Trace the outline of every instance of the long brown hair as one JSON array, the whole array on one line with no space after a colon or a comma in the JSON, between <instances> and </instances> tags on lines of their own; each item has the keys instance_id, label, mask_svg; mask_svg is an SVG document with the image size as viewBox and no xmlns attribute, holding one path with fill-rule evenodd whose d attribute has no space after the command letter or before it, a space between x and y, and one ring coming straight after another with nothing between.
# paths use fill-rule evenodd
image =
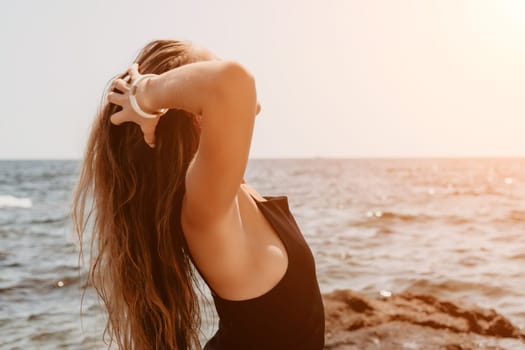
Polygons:
<instances>
[{"instance_id":1,"label":"long brown hair","mask_svg":"<svg viewBox=\"0 0 525 350\"><path fill-rule=\"evenodd\" d=\"M180 222L180 215L186 170L198 147L199 133L194 116L182 110L170 110L159 122L156 129L156 148L151 148L145 143L139 126L130 122L115 126L110 123L110 116L119 110L120 106L104 102L92 126L73 203L73 215L74 229L80 242L80 255L82 256L83 237L87 230L92 230L89 262L88 285L93 286L104 303L108 316L103 337L109 348L115 342L121 350L175 349L182 350L200 348L198 333L201 323L198 297L194 288L197 279L191 266ZM160 73L197 60L192 54L189 41L157 40L145 45L136 58L141 73Z\"/></svg>"}]
</instances>

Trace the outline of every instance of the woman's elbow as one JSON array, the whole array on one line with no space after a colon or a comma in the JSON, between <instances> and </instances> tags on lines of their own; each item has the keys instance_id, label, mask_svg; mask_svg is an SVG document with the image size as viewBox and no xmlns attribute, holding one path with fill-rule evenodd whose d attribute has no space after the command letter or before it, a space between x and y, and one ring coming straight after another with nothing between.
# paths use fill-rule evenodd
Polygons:
<instances>
[{"instance_id":1,"label":"woman's elbow","mask_svg":"<svg viewBox=\"0 0 525 350\"><path fill-rule=\"evenodd\" d=\"M255 79L253 75L242 65L238 62L234 61L224 61L224 64L222 77L226 87L242 91L246 93L253 93L255 96Z\"/></svg>"}]
</instances>

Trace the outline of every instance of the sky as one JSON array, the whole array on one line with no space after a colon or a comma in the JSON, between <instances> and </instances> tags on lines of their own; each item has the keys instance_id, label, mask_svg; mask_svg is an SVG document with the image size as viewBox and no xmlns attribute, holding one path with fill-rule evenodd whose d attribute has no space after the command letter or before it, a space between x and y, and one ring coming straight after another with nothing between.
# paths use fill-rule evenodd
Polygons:
<instances>
[{"instance_id":1,"label":"sky","mask_svg":"<svg viewBox=\"0 0 525 350\"><path fill-rule=\"evenodd\" d=\"M106 85L113 77L128 67L142 46L151 40L164 38L189 40L210 50L220 57L240 62L254 75L262 110L256 121L250 158L353 157L456 157L525 156L525 1L519 0L269 0L259 1L237 0L206 1L130 0L18 0L1 3L0 16L1 69L0 100L0 159L81 158L88 133Z\"/></svg>"}]
</instances>

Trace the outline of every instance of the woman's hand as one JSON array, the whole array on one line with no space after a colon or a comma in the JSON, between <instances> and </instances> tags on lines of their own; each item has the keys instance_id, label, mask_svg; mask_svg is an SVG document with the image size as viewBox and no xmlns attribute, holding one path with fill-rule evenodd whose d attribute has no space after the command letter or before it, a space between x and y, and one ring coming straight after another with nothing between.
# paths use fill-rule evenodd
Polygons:
<instances>
[{"instance_id":1,"label":"woman's hand","mask_svg":"<svg viewBox=\"0 0 525 350\"><path fill-rule=\"evenodd\" d=\"M160 116L150 119L141 117L131 108L129 97L131 85L140 75L137 63L133 63L127 71L128 75L123 78L119 78L114 81L111 86L111 90L119 90L123 93L119 93L114 91L109 92L107 97L109 102L121 106L122 110L110 116L110 120L112 124L119 125L125 122L133 122L139 125L144 135L144 140L150 147L155 148L155 130L159 120ZM140 97L144 97L142 93L143 84L149 80L146 79L138 84L136 95L138 104L144 111L149 112L140 101Z\"/></svg>"},{"instance_id":2,"label":"woman's hand","mask_svg":"<svg viewBox=\"0 0 525 350\"><path fill-rule=\"evenodd\" d=\"M133 63L127 70L127 75L123 78L119 78L114 81L111 86L111 90L117 89L123 93L119 93L114 91L108 92L108 102L121 106L122 110L111 115L110 120L112 124L119 125L125 122L133 122L141 127L145 141L151 148L155 148L155 130L161 116L151 119L142 117L135 112L131 106L129 98L131 84L140 76L137 63ZM150 79L146 78L145 80L140 82L135 95L140 108L149 113L155 113L147 110L147 101L144 101L144 96L143 92L145 83ZM201 116L195 116L196 127L200 127ZM257 103L255 114L259 114L261 107L259 103Z\"/></svg>"}]
</instances>

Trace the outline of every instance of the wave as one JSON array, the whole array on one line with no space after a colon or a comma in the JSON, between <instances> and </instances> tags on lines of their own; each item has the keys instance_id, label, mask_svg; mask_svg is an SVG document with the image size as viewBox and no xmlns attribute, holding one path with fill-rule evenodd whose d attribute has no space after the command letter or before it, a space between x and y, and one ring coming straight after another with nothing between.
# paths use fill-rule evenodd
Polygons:
<instances>
[{"instance_id":1,"label":"wave","mask_svg":"<svg viewBox=\"0 0 525 350\"><path fill-rule=\"evenodd\" d=\"M414 214L404 213L389 211L374 210L370 210L366 212L367 220L361 220L353 224L361 225L366 226L377 223L379 221L387 221L416 222L425 222L437 219L442 219L442 217L435 217L430 215L424 214Z\"/></svg>"},{"instance_id":2,"label":"wave","mask_svg":"<svg viewBox=\"0 0 525 350\"><path fill-rule=\"evenodd\" d=\"M375 216L379 216L384 219L390 219L404 221L408 222L417 221L424 221L432 219L430 216L423 214L419 215L415 214L406 214L393 212L389 211L384 211L386 212L377 212L376 211Z\"/></svg>"},{"instance_id":3,"label":"wave","mask_svg":"<svg viewBox=\"0 0 525 350\"><path fill-rule=\"evenodd\" d=\"M508 220L512 221L513 222L521 222L525 221L525 211L523 210L512 210L508 215Z\"/></svg>"},{"instance_id":4,"label":"wave","mask_svg":"<svg viewBox=\"0 0 525 350\"><path fill-rule=\"evenodd\" d=\"M421 213L414 213L414 214L391 211L386 211L376 210L378 211L368 210L366 214L367 219L363 220L357 220L356 222L352 222L352 225L357 226L366 226L364 227L374 226L381 222L390 223L396 222L407 223L425 223L434 221L439 222L444 222L453 225L463 225L472 223L474 219L469 219L469 218L456 215L432 215Z\"/></svg>"},{"instance_id":5,"label":"wave","mask_svg":"<svg viewBox=\"0 0 525 350\"><path fill-rule=\"evenodd\" d=\"M62 223L66 222L69 217L70 216L64 215L61 216L51 217L40 218L31 220L30 223L33 224L41 224L58 223Z\"/></svg>"},{"instance_id":6,"label":"wave","mask_svg":"<svg viewBox=\"0 0 525 350\"><path fill-rule=\"evenodd\" d=\"M525 253L519 253L517 254L511 255L509 258L509 259L514 260L525 260Z\"/></svg>"},{"instance_id":7,"label":"wave","mask_svg":"<svg viewBox=\"0 0 525 350\"><path fill-rule=\"evenodd\" d=\"M86 282L86 276L85 273L80 276L73 274L43 277L31 277L25 278L13 284L0 287L0 295L14 295L20 297L27 294L23 291L41 292L46 291L48 292L54 289L58 289L71 286L78 286L82 282Z\"/></svg>"},{"instance_id":8,"label":"wave","mask_svg":"<svg viewBox=\"0 0 525 350\"><path fill-rule=\"evenodd\" d=\"M0 208L31 208L32 206L32 202L30 198L20 198L9 195L0 195Z\"/></svg>"},{"instance_id":9,"label":"wave","mask_svg":"<svg viewBox=\"0 0 525 350\"><path fill-rule=\"evenodd\" d=\"M409 292L421 294L426 294L439 295L448 293L459 292L470 293L474 291L481 294L498 298L509 295L509 290L501 285L489 285L485 283L467 281L452 279L433 280L425 279L419 279L415 280L412 280L410 284L404 290L405 292Z\"/></svg>"}]
</instances>

